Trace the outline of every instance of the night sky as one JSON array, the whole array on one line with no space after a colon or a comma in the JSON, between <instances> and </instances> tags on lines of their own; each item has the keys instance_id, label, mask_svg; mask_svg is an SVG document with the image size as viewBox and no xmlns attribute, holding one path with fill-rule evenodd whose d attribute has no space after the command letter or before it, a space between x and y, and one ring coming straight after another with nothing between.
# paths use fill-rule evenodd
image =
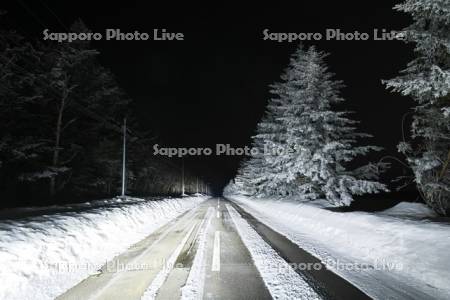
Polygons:
<instances>
[{"instance_id":1,"label":"night sky","mask_svg":"<svg viewBox=\"0 0 450 300\"><path fill-rule=\"evenodd\" d=\"M391 9L396 2L380 1L360 2L356 5L342 2L335 4L318 1L308 5L302 0L296 5L284 3L272 4L255 4L249 7L229 4L192 7L184 7L174 4L164 7L151 3L88 1L52 1L38 0L2 2L1 8L8 11L8 23L20 33L33 38L42 38L45 27L54 32L67 32L70 24L80 17L93 32L104 32L106 28L118 28L124 32L137 30L151 33L155 28L184 33L185 41L96 41L91 44L101 52L100 62L114 72L120 84L134 101L134 111L143 127L150 129L157 135L159 144L180 147L212 147L218 143L240 147L247 146L269 98L269 84L277 80L289 61L289 57L298 43L264 41L262 31L267 28L272 32L324 32L326 28L338 28L345 32L371 32L375 29L401 30L412 21L406 16ZM342 91L347 102L341 109L356 111L355 118L361 121L361 129L374 135L373 143L385 147L385 154L397 155L395 148L401 137L401 117L411 107L411 101L404 97L386 91L380 80L394 77L412 57L411 47L399 41L324 41L305 42L331 54L328 60L331 70L348 86ZM185 161L189 168L202 175L218 189L234 175L242 157L190 157Z\"/></svg>"}]
</instances>

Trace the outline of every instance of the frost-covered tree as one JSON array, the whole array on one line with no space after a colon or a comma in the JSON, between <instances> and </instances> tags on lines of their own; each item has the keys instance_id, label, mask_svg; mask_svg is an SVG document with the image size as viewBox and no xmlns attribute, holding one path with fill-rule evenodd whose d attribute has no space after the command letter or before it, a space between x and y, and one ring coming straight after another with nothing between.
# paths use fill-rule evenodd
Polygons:
<instances>
[{"instance_id":1,"label":"frost-covered tree","mask_svg":"<svg viewBox=\"0 0 450 300\"><path fill-rule=\"evenodd\" d=\"M278 157L277 150L286 132L280 121L276 119L276 111L279 105L278 99L270 99L266 113L262 120L257 125L256 133L252 138L252 156L241 164L234 184L235 190L239 190L243 193L256 196L281 195L290 195L287 182L279 176L283 166L268 163Z\"/></svg>"},{"instance_id":2,"label":"frost-covered tree","mask_svg":"<svg viewBox=\"0 0 450 300\"><path fill-rule=\"evenodd\" d=\"M313 46L306 51L300 48L292 57L289 67L281 77L282 81L273 85L272 93L278 96L281 102L277 110L277 117L281 122L286 131L282 146L286 149L273 163L284 166L284 170L278 175L289 184L294 183L301 195L306 198L314 199L324 197L331 203L338 206L349 205L353 200L353 195L360 195L368 193L375 193L386 189L385 185L377 181L377 166L370 164L357 168L353 167L355 158L364 156L373 151L379 150L379 147L358 144L358 139L370 136L366 134L358 133L355 126L357 122L349 118L347 112L336 111L335 105L345 101L340 95L340 90L343 86L342 82L334 79L334 74L329 71L323 59L328 55L318 51Z\"/></svg>"},{"instance_id":3,"label":"frost-covered tree","mask_svg":"<svg viewBox=\"0 0 450 300\"><path fill-rule=\"evenodd\" d=\"M414 43L416 56L401 73L400 77L385 81L386 86L394 91L410 97L417 103L413 110L413 119L411 127L411 141L403 140L398 147L399 151L404 154L415 175L415 180L425 202L438 213L444 215L450 215L450 170L449 166L450 158L450 2L446 0L409 0L395 6L396 10L410 14L414 22L402 32L408 42Z\"/></svg>"},{"instance_id":4,"label":"frost-covered tree","mask_svg":"<svg viewBox=\"0 0 450 300\"><path fill-rule=\"evenodd\" d=\"M358 139L369 137L369 135L356 132L356 121L350 119L347 112L335 111L335 105L344 101L340 95L340 90L343 86L342 82L333 79L334 75L329 71L324 61L326 55L312 47L307 50L300 46L291 58L290 64L281 77L281 81L272 85L271 93L275 96L269 102L266 116L257 128L257 133L254 138L254 144L261 148L263 144L266 150L263 155L255 156L245 163L237 176L235 186L242 187L251 193L267 195L298 195L305 199L325 198L331 203L337 206L349 205L353 200L353 196L378 192L386 189L385 185L377 181L381 165L369 164L355 168L355 158L364 156L370 152L381 149L374 146L358 145Z\"/></svg>"},{"instance_id":5,"label":"frost-covered tree","mask_svg":"<svg viewBox=\"0 0 450 300\"><path fill-rule=\"evenodd\" d=\"M266 113L266 114L257 126L256 134L253 138L253 149L258 150L246 164L246 168L250 168L253 175L249 176L252 180L252 184L255 188L257 195L276 195L281 194L286 195L290 193L286 190L287 184L278 176L283 166L268 163L272 158L276 158L278 155L276 145L277 147L281 143L286 131L279 120L276 119L277 99L270 99Z\"/></svg>"},{"instance_id":6,"label":"frost-covered tree","mask_svg":"<svg viewBox=\"0 0 450 300\"><path fill-rule=\"evenodd\" d=\"M298 93L302 87L301 83L297 79L292 76L301 65L304 65L304 60L306 53L301 44L292 57L290 64L281 77L282 81L271 85L270 91L273 96L268 105L268 118L272 120L274 131L273 129L270 135L263 134L264 142L268 151L264 156L265 164L270 171L271 177L267 187L279 195L300 195L304 198L315 198L310 196L309 190L304 188L308 186L306 177L300 175L300 173L293 170L293 162L290 157L295 156L299 153L290 140L292 133L292 128L288 128L293 124L288 124L287 118L297 118L294 116L288 116L289 112L289 108L295 106L294 101L299 95ZM299 74L303 74L306 70L301 70Z\"/></svg>"},{"instance_id":7,"label":"frost-covered tree","mask_svg":"<svg viewBox=\"0 0 450 300\"><path fill-rule=\"evenodd\" d=\"M236 176L235 181L236 190L239 190L241 194L250 195L257 195L258 191L256 185L259 180L260 174L256 173L262 166L260 158L253 157L242 162L240 168L239 168Z\"/></svg>"},{"instance_id":8,"label":"frost-covered tree","mask_svg":"<svg viewBox=\"0 0 450 300\"><path fill-rule=\"evenodd\" d=\"M285 169L290 166L283 165L279 158L279 151L283 152L286 148L286 128L279 117L284 113L280 110L283 103L284 99L278 95L269 100L265 114L261 121L257 124L256 133L252 138L252 147L258 151L242 164L235 181L235 187L245 191L246 194L251 194L257 196L266 196L270 195L279 196L284 196L298 193L295 184L291 184L283 175Z\"/></svg>"}]
</instances>

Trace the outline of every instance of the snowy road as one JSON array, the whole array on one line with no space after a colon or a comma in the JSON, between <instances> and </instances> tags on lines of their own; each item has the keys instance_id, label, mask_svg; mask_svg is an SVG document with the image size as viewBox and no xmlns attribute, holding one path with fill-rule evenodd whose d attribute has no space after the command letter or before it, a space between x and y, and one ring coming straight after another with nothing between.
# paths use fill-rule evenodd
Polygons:
<instances>
[{"instance_id":1,"label":"snowy road","mask_svg":"<svg viewBox=\"0 0 450 300\"><path fill-rule=\"evenodd\" d=\"M364 299L368 297L350 284L333 273L326 270L309 270L295 271L291 264L319 263L312 257L282 236L260 223L238 206L224 199L215 198L208 200L177 218L104 265L99 273L91 276L58 297L58 299L270 299L274 298L281 299Z\"/></svg>"}]
</instances>

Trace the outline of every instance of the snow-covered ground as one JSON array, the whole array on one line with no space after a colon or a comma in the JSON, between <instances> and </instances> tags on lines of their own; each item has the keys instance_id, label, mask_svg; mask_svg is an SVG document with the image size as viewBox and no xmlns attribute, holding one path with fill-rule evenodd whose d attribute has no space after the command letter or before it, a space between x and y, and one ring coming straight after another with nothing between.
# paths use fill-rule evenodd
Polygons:
<instances>
[{"instance_id":1,"label":"snow-covered ground","mask_svg":"<svg viewBox=\"0 0 450 300\"><path fill-rule=\"evenodd\" d=\"M298 275L295 270L268 245L248 223L240 215L231 205L226 205L227 209L242 240L248 249L257 268L267 288L274 299L303 299L308 300L317 299L321 299L319 295L313 290L305 280Z\"/></svg>"},{"instance_id":2,"label":"snow-covered ground","mask_svg":"<svg viewBox=\"0 0 450 300\"><path fill-rule=\"evenodd\" d=\"M53 299L88 276L97 272L104 263L125 250L171 220L204 201L208 197L199 196L170 199L150 200L131 198L125 200L111 199L76 205L11 211L15 218L0 220L0 299ZM20 215L26 215L21 219Z\"/></svg>"},{"instance_id":3,"label":"snow-covered ground","mask_svg":"<svg viewBox=\"0 0 450 300\"><path fill-rule=\"evenodd\" d=\"M288 238L302 248L319 258L332 270L353 283L369 295L378 299L450 299L450 224L433 222L434 213L424 205L416 203L401 203L394 207L383 212L374 213L354 212L341 213L328 210L326 202L300 203L292 200L262 199L252 199L241 196L228 197L235 201L261 221Z\"/></svg>"}]
</instances>

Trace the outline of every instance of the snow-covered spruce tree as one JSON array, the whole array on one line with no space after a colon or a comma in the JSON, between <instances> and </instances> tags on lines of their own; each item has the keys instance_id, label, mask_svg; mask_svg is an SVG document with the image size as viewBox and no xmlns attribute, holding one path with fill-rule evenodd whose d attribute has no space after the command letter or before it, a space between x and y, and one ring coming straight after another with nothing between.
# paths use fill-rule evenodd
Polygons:
<instances>
[{"instance_id":1,"label":"snow-covered spruce tree","mask_svg":"<svg viewBox=\"0 0 450 300\"><path fill-rule=\"evenodd\" d=\"M267 163L277 156L275 146L281 143L286 131L279 120L276 119L276 114L277 104L275 99L270 99L266 113L266 114L258 124L255 136L253 136L253 148L257 149L257 153L253 155L247 165L253 168L253 183L255 190L257 196L280 195L287 195L290 193L285 189L279 189L279 187L287 187L286 183L279 176L283 166Z\"/></svg>"},{"instance_id":2,"label":"snow-covered spruce tree","mask_svg":"<svg viewBox=\"0 0 450 300\"><path fill-rule=\"evenodd\" d=\"M256 132L252 139L252 147L258 151L246 161L242 165L235 180L234 189L240 189L242 193L258 196L285 196L295 194L299 191L296 188L295 184L289 184L288 180L283 176L285 168L290 167L279 163L277 149L285 149L286 133L286 129L279 118L284 113L280 110L284 99L278 95L278 97L271 98L268 103L265 114L261 121L257 124Z\"/></svg>"},{"instance_id":3,"label":"snow-covered spruce tree","mask_svg":"<svg viewBox=\"0 0 450 300\"><path fill-rule=\"evenodd\" d=\"M291 194L287 190L287 183L279 176L282 166L267 163L272 160L271 158L277 155L273 146L279 146L285 134L285 130L282 126L280 121L276 119L277 99L271 99L268 104L268 108L265 115L262 120L258 123L255 136L252 137L252 148L255 151L251 157L242 164L238 171L234 184L232 184L232 190L235 192L239 191L241 193L254 196L272 196L287 195Z\"/></svg>"},{"instance_id":4,"label":"snow-covered spruce tree","mask_svg":"<svg viewBox=\"0 0 450 300\"><path fill-rule=\"evenodd\" d=\"M394 7L394 9L412 15L413 23L402 31L407 41L415 44L415 52L417 56L398 77L384 82L386 86L392 90L411 97L417 104L413 110L413 119L411 127L411 141L402 141L398 147L399 151L404 154L415 175L415 180L425 202L437 212L442 215L450 215L450 170L449 166L450 156L450 2L446 0L408 0Z\"/></svg>"},{"instance_id":5,"label":"snow-covered spruce tree","mask_svg":"<svg viewBox=\"0 0 450 300\"><path fill-rule=\"evenodd\" d=\"M257 193L256 183L259 179L259 175L258 171L262 168L261 160L257 158L253 157L248 159L241 163L241 165L238 171L236 176L235 181L236 190L239 190L239 193L247 195L256 195Z\"/></svg>"},{"instance_id":6,"label":"snow-covered spruce tree","mask_svg":"<svg viewBox=\"0 0 450 300\"><path fill-rule=\"evenodd\" d=\"M288 158L295 150L289 142L290 130L285 118L287 113L286 109L293 103L292 100L296 95L301 87L294 79L290 84L276 83L272 85L270 92L274 95L270 100L268 104L267 119L271 120L270 126L264 126L271 129L271 134L267 134L259 132L254 138L263 138L266 149L264 159L267 170L270 170L270 177L266 184L268 189L272 190L272 194L283 196L294 195L300 195L304 198L316 198L311 196L311 185L308 179L297 172L293 172L292 160ZM281 76L281 80L286 83L291 80L289 77L291 73L290 70L295 60L297 65L306 55L304 48L300 45L291 59L291 63Z\"/></svg>"},{"instance_id":7,"label":"snow-covered spruce tree","mask_svg":"<svg viewBox=\"0 0 450 300\"><path fill-rule=\"evenodd\" d=\"M239 194L240 191L239 190L233 180L230 180L226 186L224 187L223 191L223 195L226 196L230 196L234 195Z\"/></svg>"},{"instance_id":8,"label":"snow-covered spruce tree","mask_svg":"<svg viewBox=\"0 0 450 300\"><path fill-rule=\"evenodd\" d=\"M277 141L285 150L280 156L269 156L267 163L271 166L281 168L278 177L291 189L294 185L298 192L303 198L314 199L323 197L336 206L347 206L353 201L353 195L360 195L368 193L375 193L386 189L385 185L378 181L378 167L372 163L355 169L350 167L354 162L355 158L381 148L373 146L362 146L357 144L357 138L369 137L369 135L356 132L355 126L357 122L348 118L348 112L336 112L333 106L343 101L340 95L340 90L343 86L342 82L333 79L334 74L329 72L324 60L327 55L311 47L306 51L300 47L292 57L289 66L281 77L282 81L272 85L272 92L278 99L278 103L275 113L286 133ZM280 185L277 189L284 189Z\"/></svg>"}]
</instances>

